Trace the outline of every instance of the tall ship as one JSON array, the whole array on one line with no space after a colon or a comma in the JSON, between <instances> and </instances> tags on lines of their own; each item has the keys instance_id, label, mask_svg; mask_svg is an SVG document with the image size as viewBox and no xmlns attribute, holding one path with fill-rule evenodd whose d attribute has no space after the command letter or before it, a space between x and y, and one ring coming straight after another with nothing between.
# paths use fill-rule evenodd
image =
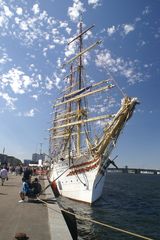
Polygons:
<instances>
[{"instance_id":1,"label":"tall ship","mask_svg":"<svg viewBox=\"0 0 160 240\"><path fill-rule=\"evenodd\" d=\"M83 24L80 20L77 36L72 39L68 44L72 44L77 47L78 51L76 55L64 63L63 67L69 69L68 75L63 80L66 85L55 101L53 108L53 114L52 125L49 130L50 134L50 153L52 161L49 179L54 192L68 198L92 204L101 197L107 174L107 168L112 164L116 166L114 162L111 158L112 151L116 145L119 136L125 125L132 115L136 105L138 102L137 98L127 96L123 95L118 105L117 103L118 108L115 113L109 113L107 105L111 105L109 98L113 89L117 86L110 75L109 79L96 81L96 80L91 81L86 73L86 67L85 60L86 54L94 48L98 48L102 41L98 41L88 47L84 48L84 41L87 34L94 26L88 28L83 30Z\"/></svg>"}]
</instances>

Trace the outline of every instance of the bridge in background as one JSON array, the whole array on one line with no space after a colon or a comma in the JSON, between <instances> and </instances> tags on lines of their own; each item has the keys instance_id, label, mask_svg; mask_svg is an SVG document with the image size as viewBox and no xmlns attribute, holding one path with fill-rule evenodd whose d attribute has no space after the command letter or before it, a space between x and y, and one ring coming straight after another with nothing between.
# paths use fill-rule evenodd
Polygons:
<instances>
[{"instance_id":1,"label":"bridge in background","mask_svg":"<svg viewBox=\"0 0 160 240\"><path fill-rule=\"evenodd\" d=\"M123 173L138 174L152 174L156 175L160 174L160 170L154 169L143 169L137 168L139 169L133 168L129 168L125 167L127 168L117 168L119 169L113 168L108 168L108 172L119 173Z\"/></svg>"}]
</instances>

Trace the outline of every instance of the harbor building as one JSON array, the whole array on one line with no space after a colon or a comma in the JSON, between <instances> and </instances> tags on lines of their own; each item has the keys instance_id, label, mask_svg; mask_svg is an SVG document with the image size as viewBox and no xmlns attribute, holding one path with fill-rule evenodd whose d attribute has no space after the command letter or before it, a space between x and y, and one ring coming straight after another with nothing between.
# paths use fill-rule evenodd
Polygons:
<instances>
[{"instance_id":1,"label":"harbor building","mask_svg":"<svg viewBox=\"0 0 160 240\"><path fill-rule=\"evenodd\" d=\"M42 154L43 153L37 154L39 153L33 153L32 156L32 160L33 162L37 162L37 164L39 160L42 160L42 163L45 159L45 154L44 153Z\"/></svg>"}]
</instances>

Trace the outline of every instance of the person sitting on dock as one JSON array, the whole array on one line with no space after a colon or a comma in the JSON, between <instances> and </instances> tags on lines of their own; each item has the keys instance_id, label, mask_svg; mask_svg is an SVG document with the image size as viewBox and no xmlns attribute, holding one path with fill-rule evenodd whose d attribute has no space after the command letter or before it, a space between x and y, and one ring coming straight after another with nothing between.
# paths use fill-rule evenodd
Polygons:
<instances>
[{"instance_id":1,"label":"person sitting on dock","mask_svg":"<svg viewBox=\"0 0 160 240\"><path fill-rule=\"evenodd\" d=\"M35 178L33 182L31 184L32 194L36 196L39 195L42 189L40 182L39 184L38 178Z\"/></svg>"},{"instance_id":2,"label":"person sitting on dock","mask_svg":"<svg viewBox=\"0 0 160 240\"><path fill-rule=\"evenodd\" d=\"M23 182L20 193L21 200L18 201L20 202L24 202L25 200L25 196L29 196L31 192L31 189L30 189L28 184L25 178L23 176L22 181Z\"/></svg>"}]
</instances>

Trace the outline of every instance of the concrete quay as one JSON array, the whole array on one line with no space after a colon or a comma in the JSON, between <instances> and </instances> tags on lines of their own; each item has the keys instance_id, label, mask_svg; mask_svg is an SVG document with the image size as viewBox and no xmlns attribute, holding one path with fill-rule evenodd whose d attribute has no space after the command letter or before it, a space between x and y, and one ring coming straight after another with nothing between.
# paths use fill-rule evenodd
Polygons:
<instances>
[{"instance_id":1,"label":"concrete quay","mask_svg":"<svg viewBox=\"0 0 160 240\"><path fill-rule=\"evenodd\" d=\"M22 184L21 180L22 176L9 175L9 180L5 182L3 187L0 180L0 240L11 240L15 239L15 234L19 232L26 233L30 240L71 240L72 238L62 214L50 187L39 197L43 201L47 202L47 205L42 202L36 200L32 200L27 202L19 203L18 201L20 200L19 193ZM47 179L40 180L40 182L44 187L48 185Z\"/></svg>"}]
</instances>

